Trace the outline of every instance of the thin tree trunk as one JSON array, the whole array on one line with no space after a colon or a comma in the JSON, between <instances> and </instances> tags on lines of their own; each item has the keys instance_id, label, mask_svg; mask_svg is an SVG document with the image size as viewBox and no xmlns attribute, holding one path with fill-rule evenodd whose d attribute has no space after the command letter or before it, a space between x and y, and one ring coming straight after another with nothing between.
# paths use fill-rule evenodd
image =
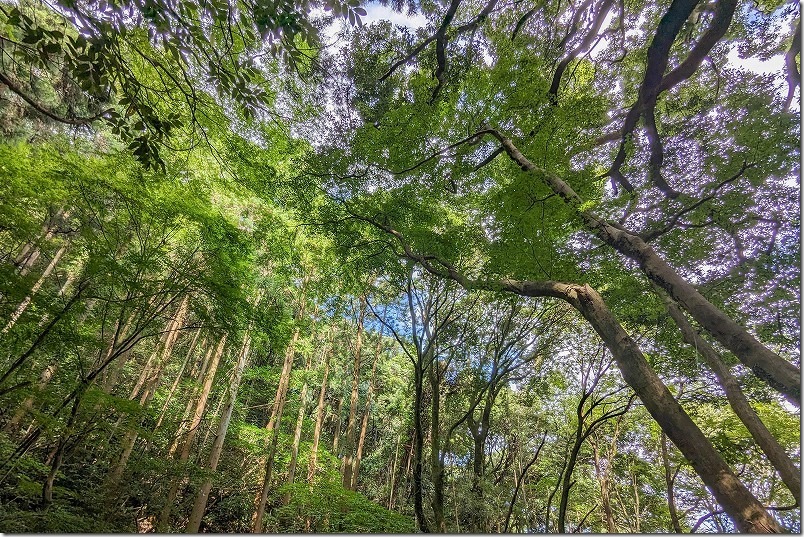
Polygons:
<instances>
[{"instance_id":1,"label":"thin tree trunk","mask_svg":"<svg viewBox=\"0 0 804 537\"><path fill-rule=\"evenodd\" d=\"M184 464L189 459L189 455L199 426L204 416L207 402L223 351L227 337L227 333L220 339L214 354L212 360L206 373L200 395L195 406L193 417L188 430L185 436L179 458L179 463ZM175 479L170 488L165 503L158 519L157 528L166 528L168 523L174 500L175 500L181 480Z\"/></svg>"},{"instance_id":2,"label":"thin tree trunk","mask_svg":"<svg viewBox=\"0 0 804 537\"><path fill-rule=\"evenodd\" d=\"M165 402L153 430L156 430L160 427L174 394L183 376L185 370L190 360L201 331L200 327L196 332L191 342L184 360L171 388L165 399Z\"/></svg>"},{"instance_id":3,"label":"thin tree trunk","mask_svg":"<svg viewBox=\"0 0 804 537\"><path fill-rule=\"evenodd\" d=\"M352 476L351 490L357 490L357 483L367 431L371 409L377 365L380 359L382 343L382 333L380 333L379 338L375 352L375 357L372 366L371 374L367 392L366 401L360 431Z\"/></svg>"},{"instance_id":4,"label":"thin tree trunk","mask_svg":"<svg viewBox=\"0 0 804 537\"><path fill-rule=\"evenodd\" d=\"M446 276L469 288L492 288L524 296L560 298L578 310L599 335L612 354L626 383L633 389L653 418L688 460L740 531L761 533L782 531L781 527L732 471L712 444L685 412L646 360L641 350L625 331L598 293L588 285L570 284L552 281L519 281L507 279L492 283L471 281L451 267ZM406 244L406 255L419 262L429 271L443 277L427 260L413 253Z\"/></svg>"},{"instance_id":5,"label":"thin tree trunk","mask_svg":"<svg viewBox=\"0 0 804 537\"><path fill-rule=\"evenodd\" d=\"M250 336L248 332L244 337L244 341L234 375L230 384L228 398L220 419L216 435L212 446L207 465L210 471L215 472L221 456L225 439L231 419L244 369L248 360L250 348ZM205 511L212 484L211 478L207 477L202 484L194 503L186 529L186 533L198 533L203 515Z\"/></svg>"},{"instance_id":6,"label":"thin tree trunk","mask_svg":"<svg viewBox=\"0 0 804 537\"><path fill-rule=\"evenodd\" d=\"M252 529L253 533L262 533L263 521L272 476L274 460L278 441L278 430L280 426L285 405L292 367L296 352L296 346L299 336L299 328L297 327L286 350L283 366L278 385L271 416L266 427L268 435L268 448L265 460L265 471L262 486L256 504ZM303 306L299 312L298 320L303 314Z\"/></svg>"},{"instance_id":7,"label":"thin tree trunk","mask_svg":"<svg viewBox=\"0 0 804 537\"><path fill-rule=\"evenodd\" d=\"M153 397L173 346L178 336L178 329L183 321L187 306L188 297L184 297L176 315L172 318L158 346L150 356L148 363L156 362L151 370L146 367L141 378L142 382L137 383L144 388L139 401L141 407L146 408ZM137 440L139 434L133 429L127 430L121 443L122 448L120 458L110 473L109 480L110 485L114 488L118 485ZM135 387L131 398L135 398L139 388ZM161 355L161 359L154 358Z\"/></svg>"},{"instance_id":8,"label":"thin tree trunk","mask_svg":"<svg viewBox=\"0 0 804 537\"><path fill-rule=\"evenodd\" d=\"M414 501L414 511L418 528L421 532L426 533L430 532L428 524L424 514L423 499L423 449L424 431L421 417L423 412L423 377L424 373L421 369L420 363L414 364L414 406L413 410L414 416L413 469Z\"/></svg>"},{"instance_id":9,"label":"thin tree trunk","mask_svg":"<svg viewBox=\"0 0 804 537\"><path fill-rule=\"evenodd\" d=\"M437 359L429 369L429 377L431 393L431 415L430 426L431 438L430 469L433 492L431 503L434 517L434 532L446 533L444 513L444 468L441 457L440 405L441 401L440 389L439 363Z\"/></svg>"},{"instance_id":10,"label":"thin tree trunk","mask_svg":"<svg viewBox=\"0 0 804 537\"><path fill-rule=\"evenodd\" d=\"M314 432L310 455L307 479L312 487L315 474L317 470L317 457L321 431L324 419L325 398L327 386L329 371L330 358L332 354L333 345L331 341L324 354L324 372L318 399Z\"/></svg>"},{"instance_id":11,"label":"thin tree trunk","mask_svg":"<svg viewBox=\"0 0 804 537\"><path fill-rule=\"evenodd\" d=\"M343 403L343 397L338 398L334 416L335 422L335 429L333 434L332 453L337 455L341 433L341 428L342 424L341 415Z\"/></svg>"},{"instance_id":12,"label":"thin tree trunk","mask_svg":"<svg viewBox=\"0 0 804 537\"><path fill-rule=\"evenodd\" d=\"M667 494L668 508L673 531L677 533L683 533L680 523L675 503L674 484L674 477L671 473L670 464L668 454L667 437L662 431L660 442L661 454L664 470L665 481L667 490Z\"/></svg>"},{"instance_id":13,"label":"thin tree trunk","mask_svg":"<svg viewBox=\"0 0 804 537\"><path fill-rule=\"evenodd\" d=\"M289 462L288 471L287 483L292 486L295 481L295 474L304 418L306 414L308 383L306 379L306 375L310 370L311 364L311 360L308 354L308 357L305 368L305 378L299 398L299 408L294 432L293 443L291 449L291 457ZM283 504L289 504L291 497L291 493L287 492L283 499Z\"/></svg>"},{"instance_id":14,"label":"thin tree trunk","mask_svg":"<svg viewBox=\"0 0 804 537\"><path fill-rule=\"evenodd\" d=\"M80 283L75 293L65 305L50 321L39 334L32 344L29 347L0 377L0 385L2 385L12 374L17 369L24 364L41 344L53 328L57 322L63 318L75 304L89 285L89 281L86 280Z\"/></svg>"},{"instance_id":15,"label":"thin tree trunk","mask_svg":"<svg viewBox=\"0 0 804 537\"><path fill-rule=\"evenodd\" d=\"M391 472L389 480L389 490L388 509L391 510L393 509L393 504L395 485L395 480L396 472L398 464L399 448L401 443L401 435L399 435L397 439L396 447L394 453L394 461L391 468Z\"/></svg>"},{"instance_id":16,"label":"thin tree trunk","mask_svg":"<svg viewBox=\"0 0 804 537\"><path fill-rule=\"evenodd\" d=\"M746 427L757 444L777 471L785 485L791 493L797 504L801 502L801 477L800 470L795 465L773 435L767 428L751 406L747 398L740 387L738 380L731 373L718 352L705 340L700 338L679 308L662 292L669 313L679 328L686 343L694 347L710 368L715 374L726 395L728 401L734 413Z\"/></svg>"},{"instance_id":17,"label":"thin tree trunk","mask_svg":"<svg viewBox=\"0 0 804 537\"><path fill-rule=\"evenodd\" d=\"M364 319L366 308L366 303L365 299L361 297L360 302L360 306L357 323L357 331L355 345L352 386L350 400L349 412L346 430L344 437L343 451L344 455L342 467L342 481L344 488L351 489L352 485L352 476L354 469L354 456L357 415L362 344L362 334L364 326Z\"/></svg>"},{"instance_id":18,"label":"thin tree trunk","mask_svg":"<svg viewBox=\"0 0 804 537\"><path fill-rule=\"evenodd\" d=\"M74 400L72 410L64 431L60 435L52 461L50 469L43 485L41 498L43 507L47 507L52 501L52 493L56 475L62 464L66 448L67 441L68 441L75 423L79 406L81 401L82 395L78 395Z\"/></svg>"},{"instance_id":19,"label":"thin tree trunk","mask_svg":"<svg viewBox=\"0 0 804 537\"><path fill-rule=\"evenodd\" d=\"M27 243L22 249L15 260L15 264L19 267L19 274L24 277L31 269L41 253L41 251L34 243ZM63 209L59 209L54 216L43 224L41 232L43 236L42 242L50 240L53 236L60 220L64 220L69 217L70 212Z\"/></svg>"},{"instance_id":20,"label":"thin tree trunk","mask_svg":"<svg viewBox=\"0 0 804 537\"><path fill-rule=\"evenodd\" d=\"M202 339L201 348L200 346L203 357L191 373L191 377L197 379L197 386L192 389L188 395L186 406L179 423L175 434L167 451L167 457L172 458L179 446L182 439L191 421L191 416L196 398L201 386L203 386L205 376L211 360L213 356L214 347L214 342L207 347L207 338ZM202 351L206 347L206 353Z\"/></svg>"},{"instance_id":21,"label":"thin tree trunk","mask_svg":"<svg viewBox=\"0 0 804 537\"><path fill-rule=\"evenodd\" d=\"M619 435L620 425L620 420L618 419L615 429L609 439L611 447L605 452L606 463L604 468L601 460L600 447L598 440L595 434L590 436L590 443L593 449L593 459L595 468L595 472L600 486L601 496L601 506L603 510L604 520L608 533L618 533L617 527L612 506L610 487L611 485L611 476L610 472L616 454L617 446L617 439Z\"/></svg>"},{"instance_id":22,"label":"thin tree trunk","mask_svg":"<svg viewBox=\"0 0 804 537\"><path fill-rule=\"evenodd\" d=\"M539 445L534 455L521 471L515 483L515 488L510 501L503 528L501 533L508 533L510 521L518 495L527 473L531 466L535 463L546 440L547 433L545 432Z\"/></svg>"},{"instance_id":23,"label":"thin tree trunk","mask_svg":"<svg viewBox=\"0 0 804 537\"><path fill-rule=\"evenodd\" d=\"M28 396L14 414L11 419L4 428L4 432L9 435L18 429L23 417L31 411L35 402L35 396ZM40 375L39 381L37 385L37 390L41 391L51 380L58 368L59 360L54 360L44 369Z\"/></svg>"},{"instance_id":24,"label":"thin tree trunk","mask_svg":"<svg viewBox=\"0 0 804 537\"><path fill-rule=\"evenodd\" d=\"M9 320L0 333L5 334L11 329L30 304L33 298L38 292L46 280L51 274L66 251L70 243L69 239L58 250L44 271L32 287L28 294L12 314Z\"/></svg>"},{"instance_id":25,"label":"thin tree trunk","mask_svg":"<svg viewBox=\"0 0 804 537\"><path fill-rule=\"evenodd\" d=\"M571 487L576 483L571 480L583 440L583 406L586 400L586 392L576 408L577 421L573 444L563 474L558 517L558 533L566 533L566 513L568 505L569 494Z\"/></svg>"}]
</instances>

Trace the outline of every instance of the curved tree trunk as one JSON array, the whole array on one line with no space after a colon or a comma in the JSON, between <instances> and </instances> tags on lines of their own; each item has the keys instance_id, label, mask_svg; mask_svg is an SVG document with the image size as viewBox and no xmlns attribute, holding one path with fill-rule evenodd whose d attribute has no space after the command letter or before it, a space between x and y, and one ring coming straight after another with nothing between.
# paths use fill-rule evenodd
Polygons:
<instances>
[{"instance_id":1,"label":"curved tree trunk","mask_svg":"<svg viewBox=\"0 0 804 537\"><path fill-rule=\"evenodd\" d=\"M783 529L735 475L709 440L686 413L648 363L639 347L624 330L598 293L588 285L570 284L552 281L518 281L510 279L482 282L470 280L447 263L442 263L449 271L445 274L434 267L428 259L414 253L397 232L374 222L382 229L395 233L402 243L407 257L420 263L427 270L439 276L453 279L465 287L505 291L523 296L560 298L578 310L599 335L612 354L625 381L634 391L654 419L687 459L740 531L757 533L778 532Z\"/></svg>"},{"instance_id":2,"label":"curved tree trunk","mask_svg":"<svg viewBox=\"0 0 804 537\"><path fill-rule=\"evenodd\" d=\"M757 444L777 471L785 485L790 491L796 503L800 505L801 495L801 474L785 451L767 428L753 409L739 385L738 381L732 374L716 350L706 341L699 336L687 320L681 310L664 295L669 314L678 326L686 343L694 347L710 368L715 374L726 395L728 401L734 413L746 427Z\"/></svg>"},{"instance_id":3,"label":"curved tree trunk","mask_svg":"<svg viewBox=\"0 0 804 537\"><path fill-rule=\"evenodd\" d=\"M494 130L484 131L495 136L511 159L523 170L531 173L533 177L545 184L564 201L577 209L579 215L585 226L604 242L623 255L637 262L643 273L653 282L663 289L721 344L732 352L761 379L783 394L793 404L800 407L801 391L801 373L799 369L760 343L748 331L711 303L683 278L641 237L607 221L590 210L583 209L583 201L569 185L558 177L536 166L525 157L511 141Z\"/></svg>"},{"instance_id":4,"label":"curved tree trunk","mask_svg":"<svg viewBox=\"0 0 804 537\"><path fill-rule=\"evenodd\" d=\"M735 475L708 439L686 413L647 362L638 346L623 329L607 307L598 293L588 286L569 286L558 284L563 290L565 299L580 311L598 333L612 353L626 381L637 394L649 412L667 435L680 450L734 522L739 531L755 533L779 532L783 529Z\"/></svg>"}]
</instances>

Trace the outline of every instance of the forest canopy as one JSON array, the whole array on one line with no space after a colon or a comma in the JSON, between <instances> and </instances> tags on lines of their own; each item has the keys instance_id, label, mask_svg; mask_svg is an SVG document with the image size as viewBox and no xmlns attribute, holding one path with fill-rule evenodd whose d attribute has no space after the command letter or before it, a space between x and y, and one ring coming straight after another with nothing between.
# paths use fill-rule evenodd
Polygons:
<instances>
[{"instance_id":1,"label":"forest canopy","mask_svg":"<svg viewBox=\"0 0 804 537\"><path fill-rule=\"evenodd\" d=\"M0 532L165 532L528 533L801 532L801 356L800 5L794 2L718 0L501 0L381 1L361 5L358 0L0 0Z\"/></svg>"}]
</instances>

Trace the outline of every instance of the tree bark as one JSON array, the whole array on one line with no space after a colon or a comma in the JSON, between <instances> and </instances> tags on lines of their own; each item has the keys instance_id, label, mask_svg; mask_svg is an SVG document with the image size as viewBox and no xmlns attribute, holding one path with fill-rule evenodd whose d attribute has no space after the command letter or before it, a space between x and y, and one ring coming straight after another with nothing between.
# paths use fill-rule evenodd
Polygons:
<instances>
[{"instance_id":1,"label":"tree bark","mask_svg":"<svg viewBox=\"0 0 804 537\"><path fill-rule=\"evenodd\" d=\"M211 362L205 376L201 392L196 404L194 414L188 430L183 441L183 446L179 458L179 463L184 464L188 459L197 430L204 416L207 402L223 351L228 334L224 334L219 341ZM160 513L157 525L158 528L166 528L168 524L173 504L177 494L180 482L177 478L170 487L163 509Z\"/></svg>"},{"instance_id":2,"label":"tree bark","mask_svg":"<svg viewBox=\"0 0 804 537\"><path fill-rule=\"evenodd\" d=\"M779 532L782 528L742 483L724 461L720 454L678 403L646 360L641 350L625 331L598 293L588 285L570 284L552 281L519 281L511 279L492 281L479 281L469 279L448 262L431 256L416 254L398 231L374 220L363 218L367 221L397 238L403 247L405 257L420 264L426 270L439 277L452 279L468 289L485 289L508 292L522 296L559 298L574 307L591 325L611 352L626 382L634 391L654 419L687 459L741 532ZM438 269L432 262L433 258L438 260Z\"/></svg>"},{"instance_id":3,"label":"tree bark","mask_svg":"<svg viewBox=\"0 0 804 537\"><path fill-rule=\"evenodd\" d=\"M41 250L33 243L27 243L15 259L15 263L19 268L19 272L20 276L25 276L31 269L41 253ZM69 216L70 212L60 208L56 213L43 224L41 232L42 234L42 241L50 240L54 234L60 221L66 220Z\"/></svg>"},{"instance_id":4,"label":"tree bark","mask_svg":"<svg viewBox=\"0 0 804 537\"><path fill-rule=\"evenodd\" d=\"M527 473L531 466L535 463L546 440L547 434L546 432L542 435L542 439L534 455L530 460L521 470L518 477L515 480L515 488L510 501L502 531L502 533L508 533L509 529L509 525L513 511L518 495Z\"/></svg>"},{"instance_id":5,"label":"tree bark","mask_svg":"<svg viewBox=\"0 0 804 537\"><path fill-rule=\"evenodd\" d=\"M291 457L289 462L288 471L287 483L292 486L295 481L295 474L304 418L306 414L308 383L305 378L299 398L299 408L294 433L293 441L291 449ZM305 374L309 373L311 366L311 360L309 354L305 367ZM291 498L290 491L283 498L283 504L288 504Z\"/></svg>"},{"instance_id":6,"label":"tree bark","mask_svg":"<svg viewBox=\"0 0 804 537\"><path fill-rule=\"evenodd\" d=\"M333 345L331 341L324 353L324 372L318 399L316 414L316 419L313 438L310 455L307 480L312 487L317 467L317 457L321 431L324 419L324 414L325 400L329 371L330 358L332 353ZM332 333L330 333L330 338L332 337Z\"/></svg>"},{"instance_id":7,"label":"tree bark","mask_svg":"<svg viewBox=\"0 0 804 537\"><path fill-rule=\"evenodd\" d=\"M394 461L392 465L389 480L389 489L388 508L389 510L393 509L393 505L395 485L395 479L398 463L399 449L401 441L402 436L398 435L397 441L394 453Z\"/></svg>"},{"instance_id":8,"label":"tree bark","mask_svg":"<svg viewBox=\"0 0 804 537\"><path fill-rule=\"evenodd\" d=\"M382 343L382 333L380 333L375 351L375 357L372 366L371 374L368 387L357 447L352 478L351 490L357 490L357 483L367 431L370 416L376 373L376 368L380 358Z\"/></svg>"},{"instance_id":9,"label":"tree bark","mask_svg":"<svg viewBox=\"0 0 804 537\"><path fill-rule=\"evenodd\" d=\"M70 242L68 239L57 251L46 268L32 287L28 294L12 314L9 320L0 333L5 334L11 329L30 304L33 298L53 271L69 246Z\"/></svg>"},{"instance_id":10,"label":"tree bark","mask_svg":"<svg viewBox=\"0 0 804 537\"><path fill-rule=\"evenodd\" d=\"M641 399L646 408L667 435L685 456L740 531L754 533L779 532L783 529L731 470L711 443L678 403L647 362L638 346L623 329L597 292L586 285L566 287L566 300L578 309L604 341L614 357L626 381Z\"/></svg>"},{"instance_id":11,"label":"tree bark","mask_svg":"<svg viewBox=\"0 0 804 537\"><path fill-rule=\"evenodd\" d=\"M565 202L576 209L584 225L600 239L623 255L635 261L646 276L664 290L719 342L732 352L761 379L783 394L793 404L800 407L801 391L801 373L799 369L764 346L745 329L702 296L695 287L685 280L641 237L607 221L590 210L583 208L583 201L573 189L559 177L536 166L525 157L511 141L494 130L482 132L491 134L497 138L508 155L521 169L528 172L536 179L545 184Z\"/></svg>"},{"instance_id":12,"label":"tree bark","mask_svg":"<svg viewBox=\"0 0 804 537\"><path fill-rule=\"evenodd\" d=\"M215 472L221 456L225 439L227 434L243 373L249 356L251 339L248 333L244 337L243 347L240 352L234 375L230 383L228 399L222 413L215 438L213 442L207 465L210 471ZM198 533L207 503L212 484L211 478L207 477L202 484L196 497L186 528L186 533Z\"/></svg>"},{"instance_id":13,"label":"tree bark","mask_svg":"<svg viewBox=\"0 0 804 537\"><path fill-rule=\"evenodd\" d=\"M172 386L165 399L165 401L154 428L155 431L160 427L174 394L182 378L187 365L189 363L199 337L201 329L199 328L194 335L187 352L185 358Z\"/></svg>"},{"instance_id":14,"label":"tree bark","mask_svg":"<svg viewBox=\"0 0 804 537\"><path fill-rule=\"evenodd\" d=\"M364 326L364 320L366 309L366 300L361 296L357 322L357 330L355 344L352 386L350 400L349 412L342 450L344 454L342 469L342 482L345 489L352 489L352 474L353 474L357 413L359 393L359 383L362 347L362 334Z\"/></svg>"},{"instance_id":15,"label":"tree bark","mask_svg":"<svg viewBox=\"0 0 804 537\"><path fill-rule=\"evenodd\" d=\"M782 480L793 496L798 505L801 500L801 474L790 458L750 405L737 380L723 361L720 355L713 346L699 336L678 307L663 294L668 311L680 330L684 341L695 348L716 376L734 413L746 427L757 444L777 471Z\"/></svg>"},{"instance_id":16,"label":"tree bark","mask_svg":"<svg viewBox=\"0 0 804 537\"><path fill-rule=\"evenodd\" d=\"M139 384L143 389L139 403L142 408L146 408L153 397L173 346L178 336L178 330L183 322L189 297L185 296L180 305L176 314L171 320L159 344L149 359L149 363L155 362L152 369L145 368ZM137 440L139 434L133 429L127 430L121 443L122 448L120 458L110 473L109 482L113 489L118 485ZM135 398L139 388L135 387L131 399Z\"/></svg>"},{"instance_id":17,"label":"tree bark","mask_svg":"<svg viewBox=\"0 0 804 537\"><path fill-rule=\"evenodd\" d=\"M414 426L413 459L414 511L418 528L422 533L429 533L430 531L424 512L423 491L423 460L424 429L421 417L424 411L423 404L423 395L424 373L421 369L421 363L417 362L414 366L414 406L413 410Z\"/></svg>"},{"instance_id":18,"label":"tree bark","mask_svg":"<svg viewBox=\"0 0 804 537\"><path fill-rule=\"evenodd\" d=\"M440 390L441 380L438 359L429 369L429 378L431 394L431 406L430 433L431 440L430 461L430 469L433 492L431 503L433 512L434 532L446 533L444 513L444 467L441 456L441 440L440 421L441 403Z\"/></svg>"},{"instance_id":19,"label":"tree bark","mask_svg":"<svg viewBox=\"0 0 804 537\"><path fill-rule=\"evenodd\" d=\"M680 523L675 503L674 482L675 477L671 472L667 446L667 437L662 431L660 441L661 455L664 469L664 473L667 492L668 509L671 521L672 530L677 533L683 533Z\"/></svg>"},{"instance_id":20,"label":"tree bark","mask_svg":"<svg viewBox=\"0 0 804 537\"><path fill-rule=\"evenodd\" d=\"M295 356L295 349L299 336L299 328L297 327L286 350L285 357L278 385L271 416L266 427L268 434L267 454L265 460L265 471L262 485L256 503L252 529L253 533L262 533L263 519L270 487L274 461L278 439L278 430L280 426L285 405L292 367ZM303 305L299 310L297 320L301 318L304 310Z\"/></svg>"}]
</instances>

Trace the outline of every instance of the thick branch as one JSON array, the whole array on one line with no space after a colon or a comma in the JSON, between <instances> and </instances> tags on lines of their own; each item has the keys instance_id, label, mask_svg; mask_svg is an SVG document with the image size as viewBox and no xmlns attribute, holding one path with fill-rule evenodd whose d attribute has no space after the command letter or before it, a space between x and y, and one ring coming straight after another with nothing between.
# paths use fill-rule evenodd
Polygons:
<instances>
[{"instance_id":1,"label":"thick branch","mask_svg":"<svg viewBox=\"0 0 804 537\"><path fill-rule=\"evenodd\" d=\"M558 101L558 91L563 74L570 63L577 58L579 54L585 51L590 47L597 37L603 22L615 0L603 0L600 4L592 24L584 38L579 45L569 52L561 61L557 67L552 80L551 86L548 92L551 103L555 105ZM580 7L579 12L586 8Z\"/></svg>"},{"instance_id":2,"label":"thick branch","mask_svg":"<svg viewBox=\"0 0 804 537\"><path fill-rule=\"evenodd\" d=\"M536 166L523 155L510 140L494 129L485 131L498 139L512 160L524 171L531 173L535 179L547 185L567 203L575 208L584 226L601 240L623 255L635 261L646 276L653 282L661 287L718 341L733 353L760 378L784 395L792 403L800 407L801 387L801 374L799 369L760 343L744 328L711 303L692 285L682 277L647 243L639 236L601 217L589 209L583 209L582 199L564 180Z\"/></svg>"},{"instance_id":3,"label":"thick branch","mask_svg":"<svg viewBox=\"0 0 804 537\"><path fill-rule=\"evenodd\" d=\"M553 297L562 299L575 308L592 326L612 353L625 380L640 398L648 411L691 464L701 478L741 531L754 532L778 532L782 529L731 470L711 443L678 403L649 364L636 343L625 331L597 292L589 286L551 281L519 281L508 279L481 281L469 279L449 263L432 256L416 254L398 231L375 220L352 213L356 218L367 222L397 238L406 253L407 258L417 262L422 259L426 261L422 266L435 275L452 279L468 289L502 290L529 297ZM432 262L449 269L445 272Z\"/></svg>"}]
</instances>

